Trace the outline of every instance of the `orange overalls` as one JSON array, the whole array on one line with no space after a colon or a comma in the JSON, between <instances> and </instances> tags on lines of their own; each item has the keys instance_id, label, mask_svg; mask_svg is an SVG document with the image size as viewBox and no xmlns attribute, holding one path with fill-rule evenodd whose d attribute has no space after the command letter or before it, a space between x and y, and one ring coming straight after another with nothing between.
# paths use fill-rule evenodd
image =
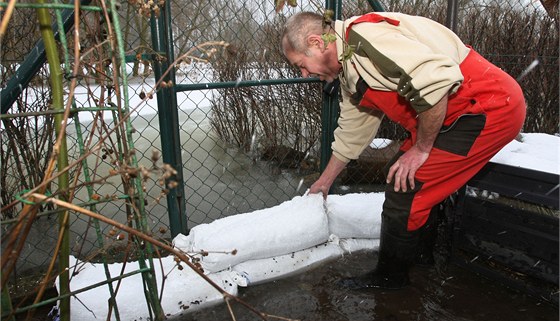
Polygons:
<instances>
[{"instance_id":1,"label":"orange overalls","mask_svg":"<svg viewBox=\"0 0 560 321\"><path fill-rule=\"evenodd\" d=\"M391 222L392 235L401 235L417 230L425 224L433 207L438 204L465 184L502 148L517 136L524 122L526 107L521 88L513 78L472 50L460 65L464 80L457 92L449 96L447 111L442 128L426 161L415 174L416 188L405 192L394 192L393 186L387 186L383 208L383 222ZM401 147L400 153L388 164L387 169L405 152L415 144L417 132L417 113L404 98L394 91L380 91L372 89L361 79L356 86L361 98L359 105L380 110L391 120L402 125L410 134ZM346 40L352 25L365 22L376 23L384 22L398 25L399 21L376 14L367 14L351 22L346 31Z\"/></svg>"}]
</instances>

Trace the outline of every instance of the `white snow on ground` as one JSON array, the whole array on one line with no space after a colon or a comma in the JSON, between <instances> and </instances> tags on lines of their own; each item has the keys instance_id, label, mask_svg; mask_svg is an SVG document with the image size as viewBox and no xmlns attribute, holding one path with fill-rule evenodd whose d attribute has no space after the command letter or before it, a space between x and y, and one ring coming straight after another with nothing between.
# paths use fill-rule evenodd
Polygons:
<instances>
[{"instance_id":1,"label":"white snow on ground","mask_svg":"<svg viewBox=\"0 0 560 321\"><path fill-rule=\"evenodd\" d=\"M521 134L521 141L514 140L503 148L491 161L497 163L513 166L537 170L538 171L560 174L560 136L537 133Z\"/></svg>"}]
</instances>

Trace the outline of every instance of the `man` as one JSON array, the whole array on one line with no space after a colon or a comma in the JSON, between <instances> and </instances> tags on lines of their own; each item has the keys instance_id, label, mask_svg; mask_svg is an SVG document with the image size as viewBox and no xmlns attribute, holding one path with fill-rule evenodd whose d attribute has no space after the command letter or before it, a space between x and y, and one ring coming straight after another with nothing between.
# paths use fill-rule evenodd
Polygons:
<instances>
[{"instance_id":1,"label":"man","mask_svg":"<svg viewBox=\"0 0 560 321\"><path fill-rule=\"evenodd\" d=\"M303 11L291 17L286 23L281 42L284 54L291 63L300 69L304 77L315 76L329 83L339 78L341 90L340 115L332 147L333 155L320 177L310 188L310 193L322 193L325 197L334 180L351 159L356 159L375 136L381 120L385 116L402 125L410 134L401 147L399 152L387 166L387 185L383 207L379 259L375 270L363 276L347 280L345 284L353 288L373 287L400 288L409 284L408 270L417 255L420 235L433 228L429 221L432 208L461 187L474 175L504 146L516 137L524 122L526 108L522 92L516 81L465 44L448 28L426 18L396 13L372 13L342 21L324 22L323 16Z\"/></svg>"}]
</instances>

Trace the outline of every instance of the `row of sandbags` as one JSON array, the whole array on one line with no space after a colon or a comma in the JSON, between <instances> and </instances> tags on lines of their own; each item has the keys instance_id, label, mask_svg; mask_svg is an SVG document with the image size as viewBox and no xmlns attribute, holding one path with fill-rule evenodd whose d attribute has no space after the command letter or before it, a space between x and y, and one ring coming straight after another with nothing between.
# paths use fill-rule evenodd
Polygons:
<instances>
[{"instance_id":1,"label":"row of sandbags","mask_svg":"<svg viewBox=\"0 0 560 321\"><path fill-rule=\"evenodd\" d=\"M360 250L375 250L378 246L382 204L384 197L382 193L364 193L364 194L330 195L326 201L319 195L298 196L275 207L227 217L193 227L188 235L179 235L172 240L175 248L199 259L205 274L230 294L237 295L238 288L271 281L305 271L348 253ZM169 256L155 261L156 278L160 293L162 307L168 316L181 314L222 302L223 296L187 266L180 270L173 258ZM143 280L139 273L122 280L117 293L118 312L121 320L143 320L149 316L147 305L144 298ZM88 320L105 319L108 313L109 290L106 285L72 296L71 316L75 320ZM72 256L71 265L78 264L82 268L71 280L71 290L77 290L108 279L103 265L80 262ZM109 272L112 277L139 269L137 262L125 264L118 263L109 265Z\"/></svg>"}]
</instances>

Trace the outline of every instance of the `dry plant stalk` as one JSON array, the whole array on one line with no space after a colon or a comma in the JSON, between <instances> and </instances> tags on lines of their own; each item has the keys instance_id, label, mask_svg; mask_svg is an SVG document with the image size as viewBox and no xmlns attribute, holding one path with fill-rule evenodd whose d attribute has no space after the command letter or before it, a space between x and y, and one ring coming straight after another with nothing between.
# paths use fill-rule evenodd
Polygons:
<instances>
[{"instance_id":1,"label":"dry plant stalk","mask_svg":"<svg viewBox=\"0 0 560 321\"><path fill-rule=\"evenodd\" d=\"M5 34L8 24L13 13L14 8L17 1L15 0L10 0L1 20L0 25L0 41L2 40ZM2 11L0 8L0 12Z\"/></svg>"}]
</instances>

